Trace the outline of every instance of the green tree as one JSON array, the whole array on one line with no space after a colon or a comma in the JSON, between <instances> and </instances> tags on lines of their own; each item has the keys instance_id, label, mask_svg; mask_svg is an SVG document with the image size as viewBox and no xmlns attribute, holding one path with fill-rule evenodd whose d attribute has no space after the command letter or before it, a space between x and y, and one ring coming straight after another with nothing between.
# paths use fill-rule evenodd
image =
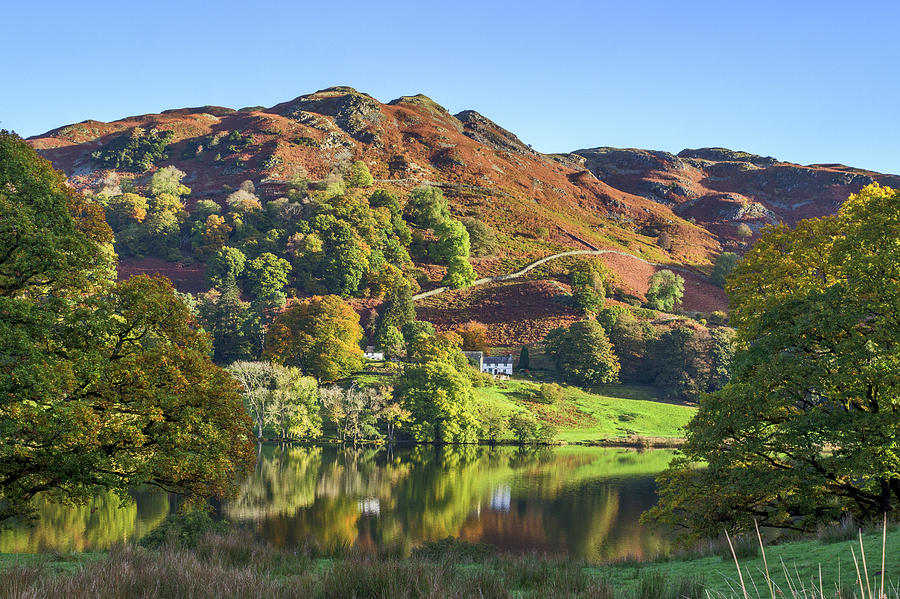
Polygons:
<instances>
[{"instance_id":1,"label":"green tree","mask_svg":"<svg viewBox=\"0 0 900 599\"><path fill-rule=\"evenodd\" d=\"M376 348L381 349L387 358L398 356L404 347L404 339L400 331L396 326L390 325L378 328L374 340Z\"/></svg>"},{"instance_id":2,"label":"green tree","mask_svg":"<svg viewBox=\"0 0 900 599\"><path fill-rule=\"evenodd\" d=\"M650 279L648 291L646 295L648 304L650 308L663 311L670 312L680 305L683 296L684 288L684 279L678 275L669 270L663 270L655 273Z\"/></svg>"},{"instance_id":3,"label":"green tree","mask_svg":"<svg viewBox=\"0 0 900 599\"><path fill-rule=\"evenodd\" d=\"M399 334L407 325L415 321L416 315L409 284L403 279L395 283L391 290L390 296L383 306L379 313L376 328L376 338L385 335L383 331L391 327L396 328ZM401 335L400 340L402 344L404 339Z\"/></svg>"},{"instance_id":4,"label":"green tree","mask_svg":"<svg viewBox=\"0 0 900 599\"><path fill-rule=\"evenodd\" d=\"M369 267L367 256L359 240L348 223L344 221L340 221L322 232L322 238L324 249L323 279L328 290L343 297L349 297L356 294Z\"/></svg>"},{"instance_id":5,"label":"green tree","mask_svg":"<svg viewBox=\"0 0 900 599\"><path fill-rule=\"evenodd\" d=\"M652 345L653 367L655 374L655 384L660 387L667 398L697 400L702 392L708 391L711 367L709 353L710 339L708 331L703 328L696 330L683 325L663 332ZM644 369L648 366L645 360Z\"/></svg>"},{"instance_id":6,"label":"green tree","mask_svg":"<svg viewBox=\"0 0 900 599\"><path fill-rule=\"evenodd\" d=\"M538 433L540 426L535 416L527 412L517 412L509 418L509 427L517 441L521 444L532 442L538 437Z\"/></svg>"},{"instance_id":7,"label":"green tree","mask_svg":"<svg viewBox=\"0 0 900 599\"><path fill-rule=\"evenodd\" d=\"M212 336L213 358L217 364L229 364L236 361L244 361L258 358L261 350L258 340L262 332L261 324L258 317L251 309L250 304L241 300L236 287L225 287L224 291L212 290L199 296L197 308L201 325Z\"/></svg>"},{"instance_id":8,"label":"green tree","mask_svg":"<svg viewBox=\"0 0 900 599\"><path fill-rule=\"evenodd\" d=\"M207 261L205 276L209 286L221 290L231 289L237 286L238 279L244 272L246 264L246 258L243 252L235 247L224 246Z\"/></svg>"},{"instance_id":9,"label":"green tree","mask_svg":"<svg viewBox=\"0 0 900 599\"><path fill-rule=\"evenodd\" d=\"M735 331L727 327L717 327L710 329L710 371L708 387L708 391L717 391L726 385L730 380L735 348L734 343Z\"/></svg>"},{"instance_id":10,"label":"green tree","mask_svg":"<svg viewBox=\"0 0 900 599\"><path fill-rule=\"evenodd\" d=\"M404 212L407 221L422 228L429 229L437 226L449 218L449 206L440 188L425 186L415 188L410 194Z\"/></svg>"},{"instance_id":11,"label":"green tree","mask_svg":"<svg viewBox=\"0 0 900 599\"><path fill-rule=\"evenodd\" d=\"M338 296L329 295L314 297L292 304L274 320L267 333L266 342L266 354L279 363L299 367L307 374L315 377L318 381L331 382L362 369L362 351L359 346L362 339L362 330L359 324L359 315Z\"/></svg>"},{"instance_id":12,"label":"green tree","mask_svg":"<svg viewBox=\"0 0 900 599\"><path fill-rule=\"evenodd\" d=\"M550 331L545 338L546 352L555 361L556 367L562 376L568 380L583 384L599 384L613 382L617 379L620 366L611 344L602 326L593 319L574 323L568 329L560 328Z\"/></svg>"},{"instance_id":13,"label":"green tree","mask_svg":"<svg viewBox=\"0 0 900 599\"><path fill-rule=\"evenodd\" d=\"M177 198L181 198L190 194L191 190L180 182L186 177L186 173L173 166L166 166L156 171L151 178L148 189L151 195L157 197L167 194Z\"/></svg>"},{"instance_id":14,"label":"green tree","mask_svg":"<svg viewBox=\"0 0 900 599\"><path fill-rule=\"evenodd\" d=\"M148 131L142 128L136 127L130 133L122 134L92 153L91 157L103 166L118 170L126 170L134 172L143 172L152 168L157 161L164 160L167 156L165 152L174 137L174 132L168 131L160 131L154 128Z\"/></svg>"},{"instance_id":15,"label":"green tree","mask_svg":"<svg viewBox=\"0 0 900 599\"><path fill-rule=\"evenodd\" d=\"M450 260L447 271L441 282L445 286L455 289L466 287L475 282L476 278L475 272L468 260L462 256L455 256Z\"/></svg>"},{"instance_id":16,"label":"green tree","mask_svg":"<svg viewBox=\"0 0 900 599\"><path fill-rule=\"evenodd\" d=\"M573 299L577 307L586 313L595 313L602 308L605 300L605 283L603 274L597 266L595 262L581 261L574 266L571 271L572 281L572 291Z\"/></svg>"},{"instance_id":17,"label":"green tree","mask_svg":"<svg viewBox=\"0 0 900 599\"><path fill-rule=\"evenodd\" d=\"M303 376L299 368L274 365L273 371L273 387L270 401L267 407L267 416L269 421L278 431L280 439L314 439L322 434L322 422L318 397L318 386L314 378Z\"/></svg>"},{"instance_id":18,"label":"green tree","mask_svg":"<svg viewBox=\"0 0 900 599\"><path fill-rule=\"evenodd\" d=\"M602 310L598 315L598 322L601 322L608 335L620 364L620 379L624 382L647 384L653 382L656 375L653 357L656 354L653 349L659 333L651 323L638 321L631 312L620 306L612 306Z\"/></svg>"},{"instance_id":19,"label":"green tree","mask_svg":"<svg viewBox=\"0 0 900 599\"><path fill-rule=\"evenodd\" d=\"M448 263L455 257L468 257L470 253L470 241L468 231L460 221L449 218L435 226L434 231L438 240L429 247L429 256L438 263Z\"/></svg>"},{"instance_id":20,"label":"green tree","mask_svg":"<svg viewBox=\"0 0 900 599\"><path fill-rule=\"evenodd\" d=\"M407 356L412 356L416 353L416 349L421 343L424 340L434 336L435 332L434 326L430 322L424 321L414 321L403 325L401 330L406 346L406 350Z\"/></svg>"},{"instance_id":21,"label":"green tree","mask_svg":"<svg viewBox=\"0 0 900 599\"><path fill-rule=\"evenodd\" d=\"M893 514L900 503L900 474L897 433L900 422L900 278L900 192L872 184L846 201L836 216L802 221L792 230L785 226L768 227L735 269L728 286L737 332L737 348L731 380L724 388L701 399L699 411L688 428L684 453L661 478L661 501L650 517L687 526L697 536L729 529L753 528L753 523L811 531L819 522L836 520L849 511L861 518ZM702 469L691 468L696 461L706 464Z\"/></svg>"},{"instance_id":22,"label":"green tree","mask_svg":"<svg viewBox=\"0 0 900 599\"><path fill-rule=\"evenodd\" d=\"M526 371L530 369L530 361L529 350L527 346L522 346L520 352L518 366L519 370Z\"/></svg>"},{"instance_id":23,"label":"green tree","mask_svg":"<svg viewBox=\"0 0 900 599\"><path fill-rule=\"evenodd\" d=\"M482 425L481 432L481 438L493 445L502 439L509 431L509 415L492 404L482 405L479 411Z\"/></svg>"},{"instance_id":24,"label":"green tree","mask_svg":"<svg viewBox=\"0 0 900 599\"><path fill-rule=\"evenodd\" d=\"M716 258L713 270L710 275L710 281L717 286L724 288L726 279L733 270L740 258L734 252L723 252Z\"/></svg>"},{"instance_id":25,"label":"green tree","mask_svg":"<svg viewBox=\"0 0 900 599\"><path fill-rule=\"evenodd\" d=\"M251 294L258 299L266 299L280 296L287 282L291 267L290 262L267 252L249 262L246 269L246 274Z\"/></svg>"},{"instance_id":26,"label":"green tree","mask_svg":"<svg viewBox=\"0 0 900 599\"><path fill-rule=\"evenodd\" d=\"M369 187L374 183L374 179L370 172L368 167L365 162L358 160L351 165L348 181L349 187Z\"/></svg>"},{"instance_id":27,"label":"green tree","mask_svg":"<svg viewBox=\"0 0 900 599\"><path fill-rule=\"evenodd\" d=\"M254 461L247 437L247 422L232 379L209 361L205 337L193 325L190 313L166 280L138 277L113 284L114 258L110 248L111 234L101 207L68 188L64 177L15 134L0 131L0 345L3 355L0 365L0 520L31 513L30 501L38 492L51 501L87 501L99 486L125 497L132 485L149 484L186 495L190 502L228 493L235 477Z\"/></svg>"},{"instance_id":28,"label":"green tree","mask_svg":"<svg viewBox=\"0 0 900 599\"><path fill-rule=\"evenodd\" d=\"M477 441L479 427L473 390L469 378L449 362L441 360L430 360L422 363L408 365L398 380L394 392L395 399L411 413L412 422L411 431L417 442L468 443Z\"/></svg>"},{"instance_id":29,"label":"green tree","mask_svg":"<svg viewBox=\"0 0 900 599\"><path fill-rule=\"evenodd\" d=\"M205 222L208 216L214 214L218 215L221 211L219 204L211 200L198 200L194 207L193 218L201 222Z\"/></svg>"}]
</instances>

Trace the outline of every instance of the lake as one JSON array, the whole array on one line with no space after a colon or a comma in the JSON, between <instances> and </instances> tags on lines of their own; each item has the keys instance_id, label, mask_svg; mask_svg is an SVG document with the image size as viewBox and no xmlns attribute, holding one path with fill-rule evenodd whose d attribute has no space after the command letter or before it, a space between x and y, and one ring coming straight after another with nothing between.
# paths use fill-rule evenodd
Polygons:
<instances>
[{"instance_id":1,"label":"lake","mask_svg":"<svg viewBox=\"0 0 900 599\"><path fill-rule=\"evenodd\" d=\"M515 551L561 553L596 562L615 558L652 556L669 548L664 534L639 525L639 515L656 502L654 478L669 462L673 452L571 446L540 449L487 446L375 448L300 447L264 445L255 473L241 483L237 496L215 507L217 515L250 528L275 545L290 546L312 541L322 546L399 547L406 551L423 542L451 536ZM134 493L135 501L122 506L112 494L100 494L87 506L65 507L39 501L40 520L35 527L0 531L0 552L26 552L104 549L115 542L138 539L160 524L175 506L166 494Z\"/></svg>"}]
</instances>

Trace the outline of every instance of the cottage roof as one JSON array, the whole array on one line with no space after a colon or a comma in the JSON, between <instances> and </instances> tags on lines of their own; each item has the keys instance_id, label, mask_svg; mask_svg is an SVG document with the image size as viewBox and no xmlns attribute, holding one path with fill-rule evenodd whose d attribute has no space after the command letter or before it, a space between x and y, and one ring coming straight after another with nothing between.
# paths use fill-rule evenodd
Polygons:
<instances>
[{"instance_id":1,"label":"cottage roof","mask_svg":"<svg viewBox=\"0 0 900 599\"><path fill-rule=\"evenodd\" d=\"M484 365L490 365L492 364L497 365L512 365L513 361L513 355L509 355L507 356L496 356L490 357L488 356L484 357Z\"/></svg>"}]
</instances>

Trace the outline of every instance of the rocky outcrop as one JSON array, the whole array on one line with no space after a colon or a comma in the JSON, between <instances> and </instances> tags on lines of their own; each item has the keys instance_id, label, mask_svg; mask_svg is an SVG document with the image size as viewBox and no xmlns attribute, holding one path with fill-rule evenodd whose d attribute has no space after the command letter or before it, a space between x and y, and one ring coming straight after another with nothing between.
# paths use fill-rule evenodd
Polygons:
<instances>
[{"instance_id":1,"label":"rocky outcrop","mask_svg":"<svg viewBox=\"0 0 900 599\"><path fill-rule=\"evenodd\" d=\"M665 172L682 169L686 166L678 157L668 152L636 149L624 149L609 147L598 147L589 149L577 150L572 153L585 158L587 167L599 178L603 179L611 176L630 175L645 175L652 172Z\"/></svg>"},{"instance_id":2,"label":"rocky outcrop","mask_svg":"<svg viewBox=\"0 0 900 599\"><path fill-rule=\"evenodd\" d=\"M364 143L374 143L378 137L379 126L385 119L380 103L369 95L361 93L350 87L338 86L319 91L276 106L270 112L294 118L301 122L309 122L308 112L331 117L336 125L355 139Z\"/></svg>"},{"instance_id":3,"label":"rocky outcrop","mask_svg":"<svg viewBox=\"0 0 900 599\"><path fill-rule=\"evenodd\" d=\"M508 151L519 154L533 156L539 155L534 150L524 143L515 135L474 110L466 110L454 115L463 124L463 134L479 143L489 146L500 151Z\"/></svg>"},{"instance_id":4,"label":"rocky outcrop","mask_svg":"<svg viewBox=\"0 0 900 599\"><path fill-rule=\"evenodd\" d=\"M779 161L772 157L765 157L741 151L737 151L718 147L710 147L712 148L685 149L678 153L678 157L717 162L741 162L748 163L763 167L776 164Z\"/></svg>"}]
</instances>

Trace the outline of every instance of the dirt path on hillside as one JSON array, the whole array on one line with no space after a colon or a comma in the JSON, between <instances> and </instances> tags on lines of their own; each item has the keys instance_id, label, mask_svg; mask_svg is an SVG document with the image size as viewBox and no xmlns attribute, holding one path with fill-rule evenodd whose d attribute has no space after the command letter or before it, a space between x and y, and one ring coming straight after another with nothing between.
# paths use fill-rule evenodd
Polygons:
<instances>
[{"instance_id":1,"label":"dirt path on hillside","mask_svg":"<svg viewBox=\"0 0 900 599\"><path fill-rule=\"evenodd\" d=\"M512 273L479 279L472 283L471 287L520 278L533 269L549 261L568 256L583 255L596 255L613 254L633 259L653 267L661 267L672 270L676 270L697 276L697 272L683 267L652 262L643 259L623 251L605 249L592 249L590 250L576 250L559 253L544 257L529 264L522 269ZM419 300L439 294L449 290L449 287L444 286L412 296L413 301ZM594 247L585 241L578 239L584 244Z\"/></svg>"}]
</instances>

